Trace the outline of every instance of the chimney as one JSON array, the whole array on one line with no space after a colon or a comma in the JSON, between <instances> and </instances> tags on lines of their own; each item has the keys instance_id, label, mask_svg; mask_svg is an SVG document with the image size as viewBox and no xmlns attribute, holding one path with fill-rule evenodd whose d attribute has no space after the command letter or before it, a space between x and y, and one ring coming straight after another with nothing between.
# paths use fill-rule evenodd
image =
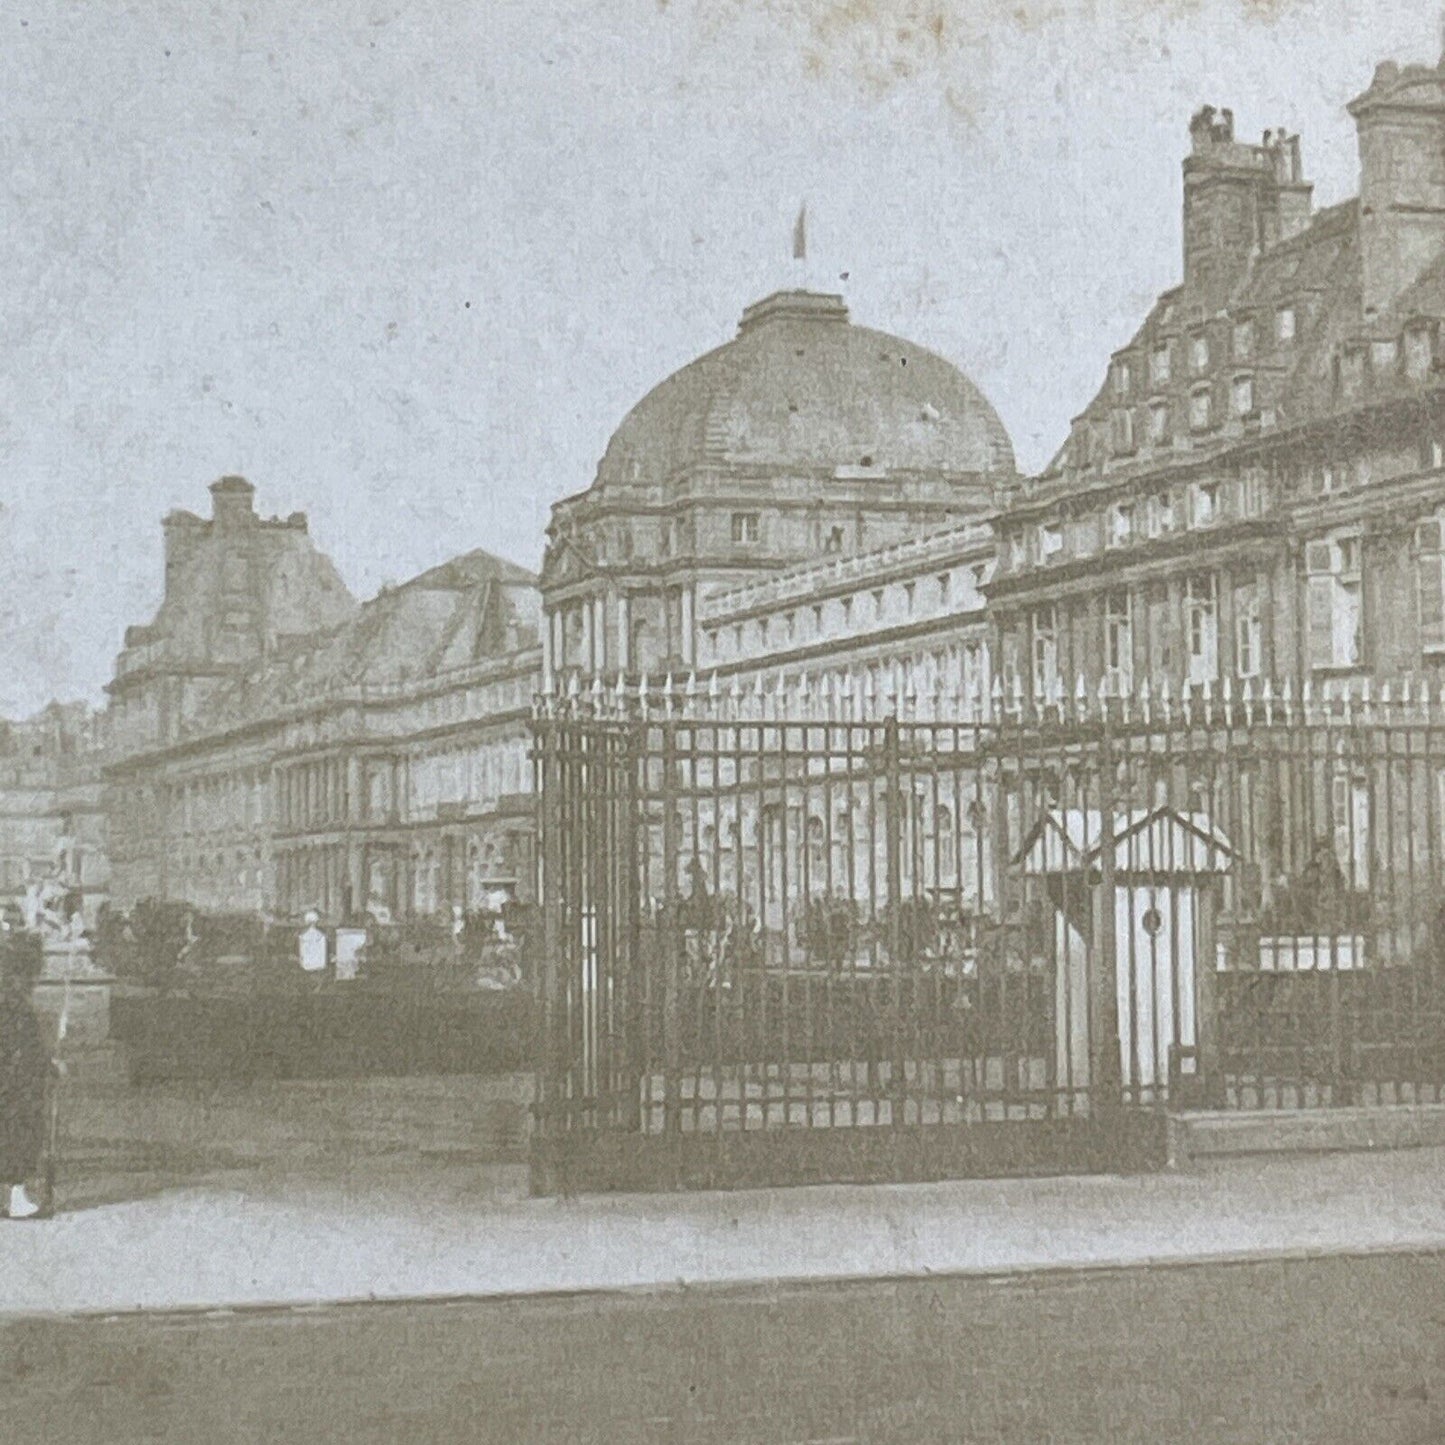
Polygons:
<instances>
[{"instance_id":1,"label":"chimney","mask_svg":"<svg viewBox=\"0 0 1445 1445\"><path fill-rule=\"evenodd\" d=\"M1395 300L1445 251L1445 67L1401 66L1388 60L1377 67L1369 89L1347 107L1357 125L1361 168L1360 211L1364 321L1368 322L1387 313Z\"/></svg>"},{"instance_id":2,"label":"chimney","mask_svg":"<svg viewBox=\"0 0 1445 1445\"><path fill-rule=\"evenodd\" d=\"M196 544L208 529L208 524L195 514L180 509L166 515L162 522L164 545L165 586L168 592L174 585L182 568L194 553Z\"/></svg>"},{"instance_id":3,"label":"chimney","mask_svg":"<svg viewBox=\"0 0 1445 1445\"><path fill-rule=\"evenodd\" d=\"M240 476L225 476L211 485L209 489L212 497L213 519L217 526L224 529L245 526L254 519L254 486Z\"/></svg>"},{"instance_id":4,"label":"chimney","mask_svg":"<svg viewBox=\"0 0 1445 1445\"><path fill-rule=\"evenodd\" d=\"M1236 141L1233 112L1205 106L1190 119L1191 151L1183 163L1184 203L1184 278L1187 298L1213 308L1223 303L1256 254L1298 233L1308 224L1312 206L1312 185L1303 179L1299 137L1282 129L1266 131L1260 145Z\"/></svg>"}]
</instances>

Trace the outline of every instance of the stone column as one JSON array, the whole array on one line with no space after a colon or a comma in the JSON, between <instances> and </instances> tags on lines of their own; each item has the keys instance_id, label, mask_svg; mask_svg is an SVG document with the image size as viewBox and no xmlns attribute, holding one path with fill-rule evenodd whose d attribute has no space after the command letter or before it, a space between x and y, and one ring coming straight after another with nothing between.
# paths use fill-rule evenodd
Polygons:
<instances>
[{"instance_id":1,"label":"stone column","mask_svg":"<svg viewBox=\"0 0 1445 1445\"><path fill-rule=\"evenodd\" d=\"M626 592L618 594L616 602L617 657L617 668L624 673L632 669L630 622L630 597Z\"/></svg>"},{"instance_id":2,"label":"stone column","mask_svg":"<svg viewBox=\"0 0 1445 1445\"><path fill-rule=\"evenodd\" d=\"M353 824L361 823L364 815L363 780L360 757L350 756L345 761L346 772L347 806L346 811L347 821Z\"/></svg>"},{"instance_id":3,"label":"stone column","mask_svg":"<svg viewBox=\"0 0 1445 1445\"><path fill-rule=\"evenodd\" d=\"M681 590L680 608L681 612L680 625L680 653L684 664L689 667L693 665L695 658L694 635L694 584L688 583Z\"/></svg>"},{"instance_id":4,"label":"stone column","mask_svg":"<svg viewBox=\"0 0 1445 1445\"><path fill-rule=\"evenodd\" d=\"M608 663L606 612L606 598L600 595L592 601L592 623L593 653L591 661L591 669L594 675L605 673Z\"/></svg>"}]
</instances>

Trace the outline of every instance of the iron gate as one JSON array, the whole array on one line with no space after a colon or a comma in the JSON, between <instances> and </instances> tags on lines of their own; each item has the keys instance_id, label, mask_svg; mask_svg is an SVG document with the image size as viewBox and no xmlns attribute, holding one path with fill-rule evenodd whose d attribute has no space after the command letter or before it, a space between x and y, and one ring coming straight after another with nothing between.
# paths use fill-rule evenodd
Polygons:
<instances>
[{"instance_id":1,"label":"iron gate","mask_svg":"<svg viewBox=\"0 0 1445 1445\"><path fill-rule=\"evenodd\" d=\"M1095 753L1040 732L967 722L798 718L744 705L668 698L655 706L577 698L543 708L536 725L545 946L542 1004L546 1056L539 1079L535 1174L537 1188L714 1186L805 1179L870 1179L1143 1166L1163 1161L1162 1103L1173 1037L1141 1057L1120 1051L1115 980L1093 962L1114 923L1084 857L1049 858L1048 825L1113 816Z\"/></svg>"},{"instance_id":2,"label":"iron gate","mask_svg":"<svg viewBox=\"0 0 1445 1445\"><path fill-rule=\"evenodd\" d=\"M1163 1162L1166 1107L1283 1108L1442 1100L1445 1083L1445 715L1428 695L1316 698L1269 690L1064 700L1040 707L996 696L922 719L911 702L872 717L854 701L646 691L548 700L535 721L545 918L544 1035L534 1173L537 1188L705 1185L1136 1167Z\"/></svg>"}]
</instances>

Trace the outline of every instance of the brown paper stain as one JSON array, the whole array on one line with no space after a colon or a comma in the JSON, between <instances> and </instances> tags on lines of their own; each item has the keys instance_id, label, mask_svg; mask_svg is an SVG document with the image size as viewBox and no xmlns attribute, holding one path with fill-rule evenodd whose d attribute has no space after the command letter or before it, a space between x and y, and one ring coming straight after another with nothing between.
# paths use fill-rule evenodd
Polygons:
<instances>
[{"instance_id":1,"label":"brown paper stain","mask_svg":"<svg viewBox=\"0 0 1445 1445\"><path fill-rule=\"evenodd\" d=\"M990 54L1008 32L1042 39L1051 25L1076 15L1104 19L1187 16L1212 8L1218 11L1221 23L1272 24L1310 0L715 0L695 13L712 38L721 38L732 24L760 20L777 30L781 43L794 45L803 75L818 84L841 84L869 99L881 100L900 88L931 80L959 116L970 120L990 66ZM659 10L675 16L681 12L674 0L656 0Z\"/></svg>"}]
</instances>

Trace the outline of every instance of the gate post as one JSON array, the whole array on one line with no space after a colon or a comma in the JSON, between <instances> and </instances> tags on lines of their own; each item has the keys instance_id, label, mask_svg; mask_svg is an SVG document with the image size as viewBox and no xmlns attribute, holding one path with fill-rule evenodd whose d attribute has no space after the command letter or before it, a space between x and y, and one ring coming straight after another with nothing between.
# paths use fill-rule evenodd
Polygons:
<instances>
[{"instance_id":1,"label":"gate post","mask_svg":"<svg viewBox=\"0 0 1445 1445\"><path fill-rule=\"evenodd\" d=\"M680 1072L680 1003L678 905L677 891L678 851L676 724L670 716L661 721L664 754L662 784L663 828L663 896L659 931L662 954L664 1074L664 1130L670 1141L681 1130Z\"/></svg>"},{"instance_id":2,"label":"gate post","mask_svg":"<svg viewBox=\"0 0 1445 1445\"><path fill-rule=\"evenodd\" d=\"M614 875L619 889L617 935L625 967L621 972L623 1045L620 1058L624 1095L621 1105L621 1128L632 1133L643 1132L642 1104L644 1064L649 1059L642 975L647 965L642 940L646 868L644 845L647 821L639 816L639 795L646 791L638 770L645 767L645 723L625 724L621 730L617 801L619 837Z\"/></svg>"},{"instance_id":3,"label":"gate post","mask_svg":"<svg viewBox=\"0 0 1445 1445\"><path fill-rule=\"evenodd\" d=\"M1220 1108L1226 1105L1226 1083L1218 1048L1217 995L1218 950L1215 924L1219 901L1217 883L1202 881L1196 893L1198 913L1196 929L1199 946L1194 971L1196 1006L1196 1064L1199 1076L1197 1084L1198 1096L1207 1108Z\"/></svg>"},{"instance_id":4,"label":"gate post","mask_svg":"<svg viewBox=\"0 0 1445 1445\"><path fill-rule=\"evenodd\" d=\"M894 712L885 721L886 808L885 813L886 882L890 911L889 944L893 1010L892 1033L893 1044L889 1093L894 1102L890 1121L902 1124L907 1083L903 1036L902 913L903 905L901 855L903 832L899 719Z\"/></svg>"},{"instance_id":5,"label":"gate post","mask_svg":"<svg viewBox=\"0 0 1445 1445\"><path fill-rule=\"evenodd\" d=\"M1115 852L1115 762L1107 699L1100 698L1103 727L1101 738L1099 780L1100 845L1099 852L1099 886L1089 993L1091 1112L1096 1116L1117 1110L1122 1103L1121 1043L1118 1005Z\"/></svg>"},{"instance_id":6,"label":"gate post","mask_svg":"<svg viewBox=\"0 0 1445 1445\"><path fill-rule=\"evenodd\" d=\"M567 1071L566 1042L559 1018L559 960L562 943L562 786L559 727L549 698L535 726L537 758L538 808L542 847L539 883L542 905L543 947L537 987L540 1019L535 1047L534 1106L537 1135L543 1151L542 1169L533 1172L532 1192L570 1191L565 1162L565 1137L572 1121L564 1115L565 1082Z\"/></svg>"}]
</instances>

